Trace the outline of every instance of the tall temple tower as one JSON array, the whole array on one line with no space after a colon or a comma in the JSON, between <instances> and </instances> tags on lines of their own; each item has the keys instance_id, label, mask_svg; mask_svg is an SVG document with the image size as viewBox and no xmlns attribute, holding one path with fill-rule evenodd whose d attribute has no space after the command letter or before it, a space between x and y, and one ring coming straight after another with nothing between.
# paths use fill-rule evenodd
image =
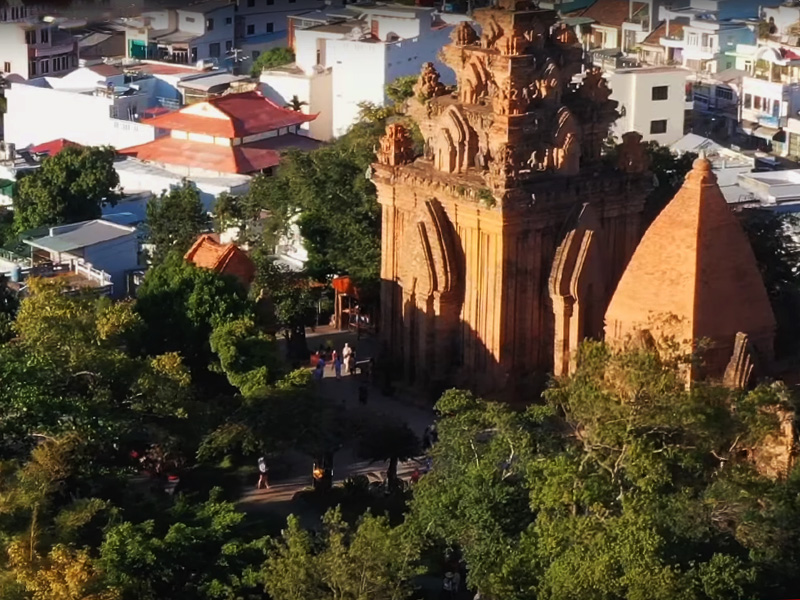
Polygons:
<instances>
[{"instance_id":1,"label":"tall temple tower","mask_svg":"<svg viewBox=\"0 0 800 600\"><path fill-rule=\"evenodd\" d=\"M497 0L495 6L474 12L483 33L479 36L469 23L460 23L442 57L457 72L457 89L445 89L431 64L425 65L407 110L424 138L424 155L415 157L410 132L398 122L387 127L372 174L383 212L382 251L381 332L396 365L402 365L405 380L432 389L449 384L466 385L483 392L506 390L520 395L531 375L568 371L575 346L583 337L602 336L604 313L612 292L641 236L640 214L652 180L639 134L627 134L616 165L607 164L600 152L618 112L600 70L589 70L579 86L571 82L582 66L582 50L572 30L557 23L555 11L539 9L530 1Z\"/></svg>"}]
</instances>

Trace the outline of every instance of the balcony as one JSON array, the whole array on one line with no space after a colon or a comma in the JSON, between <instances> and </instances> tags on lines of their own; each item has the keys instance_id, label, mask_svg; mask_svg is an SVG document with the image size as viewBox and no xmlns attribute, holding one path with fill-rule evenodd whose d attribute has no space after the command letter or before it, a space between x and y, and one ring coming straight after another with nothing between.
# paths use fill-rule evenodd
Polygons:
<instances>
[{"instance_id":1,"label":"balcony","mask_svg":"<svg viewBox=\"0 0 800 600\"><path fill-rule=\"evenodd\" d=\"M75 52L75 46L74 42L65 42L56 45L48 46L32 46L33 53L33 57L38 58L44 58L63 54Z\"/></svg>"},{"instance_id":2,"label":"balcony","mask_svg":"<svg viewBox=\"0 0 800 600\"><path fill-rule=\"evenodd\" d=\"M661 37L659 41L660 45L667 48L683 48L685 45L685 41L683 37Z\"/></svg>"}]
</instances>

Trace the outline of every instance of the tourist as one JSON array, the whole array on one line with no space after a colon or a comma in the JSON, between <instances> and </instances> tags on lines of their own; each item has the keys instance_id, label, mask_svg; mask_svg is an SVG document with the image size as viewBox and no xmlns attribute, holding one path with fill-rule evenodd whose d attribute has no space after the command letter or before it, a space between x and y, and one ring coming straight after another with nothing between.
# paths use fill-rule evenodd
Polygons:
<instances>
[{"instance_id":1,"label":"tourist","mask_svg":"<svg viewBox=\"0 0 800 600\"><path fill-rule=\"evenodd\" d=\"M325 364L323 360L320 360L317 365L313 373L314 378L319 381L323 379L324 375L324 366Z\"/></svg>"},{"instance_id":2,"label":"tourist","mask_svg":"<svg viewBox=\"0 0 800 600\"><path fill-rule=\"evenodd\" d=\"M460 576L459 572L449 571L445 575L443 585L442 593L441 597L449 599L452 598L457 598L460 586Z\"/></svg>"},{"instance_id":3,"label":"tourist","mask_svg":"<svg viewBox=\"0 0 800 600\"><path fill-rule=\"evenodd\" d=\"M432 445L438 442L438 433L436 429L436 425L435 423L430 426L430 437L431 445Z\"/></svg>"},{"instance_id":4,"label":"tourist","mask_svg":"<svg viewBox=\"0 0 800 600\"><path fill-rule=\"evenodd\" d=\"M341 381L342 375L342 361L340 357L336 355L333 360L333 365L336 379Z\"/></svg>"},{"instance_id":5,"label":"tourist","mask_svg":"<svg viewBox=\"0 0 800 600\"><path fill-rule=\"evenodd\" d=\"M416 484L419 480L421 475L419 469L415 469L412 473L410 479L410 480L412 484Z\"/></svg>"},{"instance_id":6,"label":"tourist","mask_svg":"<svg viewBox=\"0 0 800 600\"><path fill-rule=\"evenodd\" d=\"M349 360L353 352L351 348L348 343L345 343L342 353L342 355L345 367L345 373L348 374L350 373L350 362Z\"/></svg>"},{"instance_id":7,"label":"tourist","mask_svg":"<svg viewBox=\"0 0 800 600\"><path fill-rule=\"evenodd\" d=\"M259 477L257 485L257 489L262 489L262 484L265 489L270 489L268 478L268 467L264 457L260 457L258 460Z\"/></svg>"},{"instance_id":8,"label":"tourist","mask_svg":"<svg viewBox=\"0 0 800 600\"><path fill-rule=\"evenodd\" d=\"M356 369L356 356L355 351L352 351L348 358L346 366L346 372L352 375L355 375Z\"/></svg>"}]
</instances>

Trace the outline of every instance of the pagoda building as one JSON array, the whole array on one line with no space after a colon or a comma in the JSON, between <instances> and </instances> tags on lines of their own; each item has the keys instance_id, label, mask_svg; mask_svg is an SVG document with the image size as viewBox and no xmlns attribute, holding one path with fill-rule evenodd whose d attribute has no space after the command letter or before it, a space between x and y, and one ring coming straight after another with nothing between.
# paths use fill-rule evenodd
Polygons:
<instances>
[{"instance_id":1,"label":"pagoda building","mask_svg":"<svg viewBox=\"0 0 800 600\"><path fill-rule=\"evenodd\" d=\"M708 377L722 380L735 387L746 387L756 365L767 371L774 356L774 339L776 323L766 289L748 238L723 196L708 159L698 158L682 187L645 233L619 283L605 315L605 338L611 345L622 346L645 334L657 338L669 338L689 351L697 350L698 343L709 345L702 349L702 361L688 374L691 378Z\"/></svg>"},{"instance_id":2,"label":"pagoda building","mask_svg":"<svg viewBox=\"0 0 800 600\"><path fill-rule=\"evenodd\" d=\"M418 157L407 127L396 122L388 127L371 174L382 206L381 331L385 348L407 381L433 391L453 383L486 392L507 391L519 397L532 377L568 370L577 343L585 337L602 337L603 316L611 295L641 236L641 212L652 181L640 135L628 133L615 164L609 165L601 150L618 111L600 70L589 69L579 86L571 81L582 69L582 49L571 28L558 24L556 11L538 9L532 1L498 0L493 7L474 11L482 32L481 36L466 21L458 26L442 58L457 74L457 89L445 89L431 63L425 64L407 111L424 138L424 151Z\"/></svg>"}]
</instances>

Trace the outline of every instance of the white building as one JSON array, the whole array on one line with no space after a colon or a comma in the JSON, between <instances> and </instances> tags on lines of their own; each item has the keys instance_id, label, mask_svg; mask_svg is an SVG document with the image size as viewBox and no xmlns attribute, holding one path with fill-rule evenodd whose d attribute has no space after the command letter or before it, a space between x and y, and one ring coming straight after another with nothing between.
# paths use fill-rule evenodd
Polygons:
<instances>
[{"instance_id":1,"label":"white building","mask_svg":"<svg viewBox=\"0 0 800 600\"><path fill-rule=\"evenodd\" d=\"M141 63L123 68L102 64L77 69L62 78L49 77L14 83L6 90L7 110L5 121L5 139L20 149L58 139L64 139L83 145L110 145L121 149L155 140L158 132L153 126L139 122L149 116L180 107L184 102L180 83L192 79L213 77L214 72L205 72L191 67L156 63Z\"/></svg>"},{"instance_id":2,"label":"white building","mask_svg":"<svg viewBox=\"0 0 800 600\"><path fill-rule=\"evenodd\" d=\"M446 83L454 83L454 73L436 58L442 47L447 44L455 22L465 18L458 15L439 15L434 9L393 5L365 7L349 4L348 9L359 10L359 19L345 19L293 31L296 64L263 73L264 94L278 103L285 104L295 96L307 104L303 110L310 114L319 114L318 118L306 126L309 136L319 140L327 140L344 134L357 119L361 102L370 102L380 106L387 102L385 86L399 77L418 74L424 62L433 61Z\"/></svg>"},{"instance_id":3,"label":"white building","mask_svg":"<svg viewBox=\"0 0 800 600\"><path fill-rule=\"evenodd\" d=\"M643 67L631 69L619 69L606 75L612 92L611 98L619 103L620 118L614 123L612 131L617 138L630 131L638 131L645 141L655 141L662 145L669 145L681 138L684 134L685 111L692 106L686 102L686 82L690 72L681 67Z\"/></svg>"},{"instance_id":4,"label":"white building","mask_svg":"<svg viewBox=\"0 0 800 600\"><path fill-rule=\"evenodd\" d=\"M756 36L758 5L750 0L692 0L688 7L674 8L662 6L659 11L659 19L664 21L668 35L661 38L660 43L667 50L668 60L678 62L685 67L697 72L715 73L735 67L735 61L727 54L736 48L737 44L753 43ZM676 36L671 35L675 20L683 26Z\"/></svg>"},{"instance_id":5,"label":"white building","mask_svg":"<svg viewBox=\"0 0 800 600\"><path fill-rule=\"evenodd\" d=\"M64 74L77 66L77 43L69 32L59 29L58 25L33 18L12 22L0 22L0 71L5 74L16 74L26 79L40 76Z\"/></svg>"},{"instance_id":6,"label":"white building","mask_svg":"<svg viewBox=\"0 0 800 600\"><path fill-rule=\"evenodd\" d=\"M127 56L130 58L164 60L185 64L195 64L199 61L209 61L220 64L230 61L230 54L234 46L234 22L236 6L228 0L210 0L180 8L145 12L140 18L129 20L126 35Z\"/></svg>"},{"instance_id":7,"label":"white building","mask_svg":"<svg viewBox=\"0 0 800 600\"><path fill-rule=\"evenodd\" d=\"M313 11L324 8L326 4L325 0L294 0L290 2L277 0L237 0L236 5L235 30L235 47L243 51L244 59L254 60L264 51L277 46L288 46L289 17L304 12Z\"/></svg>"}]
</instances>

